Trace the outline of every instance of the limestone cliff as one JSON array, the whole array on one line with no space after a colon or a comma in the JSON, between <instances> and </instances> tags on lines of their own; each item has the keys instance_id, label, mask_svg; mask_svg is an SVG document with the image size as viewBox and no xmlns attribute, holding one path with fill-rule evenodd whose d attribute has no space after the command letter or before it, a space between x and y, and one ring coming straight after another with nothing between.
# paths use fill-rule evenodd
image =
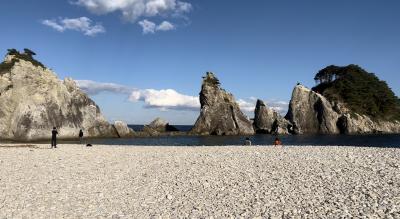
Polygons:
<instances>
[{"instance_id":1,"label":"limestone cliff","mask_svg":"<svg viewBox=\"0 0 400 219\"><path fill-rule=\"evenodd\" d=\"M206 76L203 79L200 95L201 111L199 116L191 132L192 134L205 135L249 135L254 134L254 130L252 124L246 116L241 111L232 94L228 93L220 87L219 81L212 72L207 72Z\"/></svg>"},{"instance_id":2,"label":"limestone cliff","mask_svg":"<svg viewBox=\"0 0 400 219\"><path fill-rule=\"evenodd\" d=\"M256 133L263 134L289 134L291 130L291 124L277 112L270 108L261 100L257 100L255 111L254 124L254 126Z\"/></svg>"},{"instance_id":3,"label":"limestone cliff","mask_svg":"<svg viewBox=\"0 0 400 219\"><path fill-rule=\"evenodd\" d=\"M339 117L338 113L334 111L332 105L327 101L325 97L307 88L302 85L297 85L293 91L291 100L289 105L289 109L287 114L285 118L293 124L293 132L296 134L314 134L318 133L323 134L335 134L340 133L336 123Z\"/></svg>"},{"instance_id":4,"label":"limestone cliff","mask_svg":"<svg viewBox=\"0 0 400 219\"><path fill-rule=\"evenodd\" d=\"M340 133L345 134L360 134L383 133L400 133L400 122L395 120L391 121L375 120L366 115L361 115L352 111L347 108L344 103L331 103L323 96L301 85L297 85L294 89L286 118L289 122L293 124L293 132L296 134L336 134Z\"/></svg>"},{"instance_id":5,"label":"limestone cliff","mask_svg":"<svg viewBox=\"0 0 400 219\"><path fill-rule=\"evenodd\" d=\"M77 138L80 129L83 129L85 137L118 137L114 127L108 123L102 115L98 106L84 93L78 88L73 80L68 78L63 81L59 80L54 72L40 64L28 54L20 54L14 50L12 54L9 53L1 64L0 79L0 139L6 139L26 141L31 140L46 139L51 137L51 130L53 126L58 127L59 138Z\"/></svg>"}]
</instances>

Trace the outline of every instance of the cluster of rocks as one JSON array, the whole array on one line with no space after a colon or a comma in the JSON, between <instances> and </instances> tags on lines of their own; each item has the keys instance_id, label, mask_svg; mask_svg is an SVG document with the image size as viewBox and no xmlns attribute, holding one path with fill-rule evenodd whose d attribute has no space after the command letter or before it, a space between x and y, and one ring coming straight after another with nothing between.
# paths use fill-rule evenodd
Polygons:
<instances>
[{"instance_id":1,"label":"cluster of rocks","mask_svg":"<svg viewBox=\"0 0 400 219\"><path fill-rule=\"evenodd\" d=\"M324 96L307 88L300 84L296 85L293 91L288 111L285 118L268 106L261 100L257 100L254 119L252 123L241 111L232 94L228 93L220 87L219 81L212 72L208 72L204 78L200 94L201 112L191 132L192 134L207 135L250 135L255 133L264 134L355 134L378 133L400 133L400 121L376 121L365 115L360 115L349 110L345 106L345 104L329 102Z\"/></svg>"},{"instance_id":2,"label":"cluster of rocks","mask_svg":"<svg viewBox=\"0 0 400 219\"><path fill-rule=\"evenodd\" d=\"M82 129L85 137L113 137L158 136L168 134L185 135L163 119L158 118L148 125L140 132L135 132L122 121L117 121L113 124L109 124L94 101L78 88L75 82L70 77L60 81L54 72L32 58L32 53L27 54L14 51L6 56L4 62L0 64L0 138L21 141L29 141L50 138L52 127L57 127L59 131L59 137L64 139L77 137L77 133ZM345 108L344 104L330 103L324 96L298 84L293 91L287 115L284 117L270 108L261 100L257 101L254 120L253 122L241 111L233 95L221 88L219 80L213 73L207 72L203 80L200 94L201 112L193 128L189 133L193 135L252 135L256 133L281 134L334 134L387 133L400 133L400 121L375 121L367 116L354 113Z\"/></svg>"}]
</instances>

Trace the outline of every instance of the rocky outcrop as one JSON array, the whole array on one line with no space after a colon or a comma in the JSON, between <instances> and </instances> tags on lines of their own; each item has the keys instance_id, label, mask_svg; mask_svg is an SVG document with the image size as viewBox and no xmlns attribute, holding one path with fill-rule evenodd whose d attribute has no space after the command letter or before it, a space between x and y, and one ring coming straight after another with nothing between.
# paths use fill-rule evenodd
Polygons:
<instances>
[{"instance_id":1,"label":"rocky outcrop","mask_svg":"<svg viewBox=\"0 0 400 219\"><path fill-rule=\"evenodd\" d=\"M160 118L156 118L156 119L147 125L146 124L143 128L143 132L140 134L143 136L147 136L145 135L152 136L163 136L168 132L177 132L179 131L176 127L169 125L170 124L166 121Z\"/></svg>"},{"instance_id":2,"label":"rocky outcrop","mask_svg":"<svg viewBox=\"0 0 400 219\"><path fill-rule=\"evenodd\" d=\"M84 93L78 88L73 80L68 78L63 81L59 80L54 72L49 69L37 64L33 61L22 59L15 55L7 55L2 65L8 67L3 69L0 75L0 138L5 139L25 141L47 139L51 137L51 130L54 126L58 128L59 138L76 138L81 128L84 132L84 136L89 137L118 137L117 133L114 127L108 123L102 115L98 106Z\"/></svg>"},{"instance_id":3,"label":"rocky outcrop","mask_svg":"<svg viewBox=\"0 0 400 219\"><path fill-rule=\"evenodd\" d=\"M156 118L156 119L151 122L151 123L147 125L147 127L159 132L166 132L175 131L179 131L178 129L173 126L169 125L170 124L166 121L160 118Z\"/></svg>"},{"instance_id":4,"label":"rocky outcrop","mask_svg":"<svg viewBox=\"0 0 400 219\"><path fill-rule=\"evenodd\" d=\"M114 124L114 126L117 132L118 136L122 138L133 137L135 134L134 130L128 127L128 126L125 122L121 121L115 121Z\"/></svg>"},{"instance_id":5,"label":"rocky outcrop","mask_svg":"<svg viewBox=\"0 0 400 219\"><path fill-rule=\"evenodd\" d=\"M394 121L393 122L387 121L374 121L369 117L365 115L361 115L354 113L344 113L338 120L337 124L339 129L342 134L370 134L383 133L387 134L392 133L400 133L400 121Z\"/></svg>"},{"instance_id":6,"label":"rocky outcrop","mask_svg":"<svg viewBox=\"0 0 400 219\"><path fill-rule=\"evenodd\" d=\"M255 111L254 124L254 128L256 132L256 133L263 134L289 134L291 130L291 124L277 112L267 106L266 105L262 100L257 100Z\"/></svg>"},{"instance_id":7,"label":"rocky outcrop","mask_svg":"<svg viewBox=\"0 0 400 219\"><path fill-rule=\"evenodd\" d=\"M285 118L291 123L293 124L293 132L296 134L336 134L340 132L337 126L337 122L339 117L338 113L334 111L332 106L326 98L319 94L307 88L302 85L297 85L293 91L291 100L289 105L289 109L287 114Z\"/></svg>"},{"instance_id":8,"label":"rocky outcrop","mask_svg":"<svg viewBox=\"0 0 400 219\"><path fill-rule=\"evenodd\" d=\"M241 111L232 94L229 93L222 89L221 89L219 81L212 72L207 72L206 76L203 79L200 95L200 99L201 109L200 114L190 134L203 135L250 135L255 133L251 122Z\"/></svg>"},{"instance_id":9,"label":"rocky outcrop","mask_svg":"<svg viewBox=\"0 0 400 219\"><path fill-rule=\"evenodd\" d=\"M296 134L359 134L386 133L400 133L400 121L392 121L374 120L367 116L355 113L346 108L344 103L331 103L323 96L301 85L297 85L294 89L290 103L288 112L285 118L291 123L293 124L293 132Z\"/></svg>"}]
</instances>

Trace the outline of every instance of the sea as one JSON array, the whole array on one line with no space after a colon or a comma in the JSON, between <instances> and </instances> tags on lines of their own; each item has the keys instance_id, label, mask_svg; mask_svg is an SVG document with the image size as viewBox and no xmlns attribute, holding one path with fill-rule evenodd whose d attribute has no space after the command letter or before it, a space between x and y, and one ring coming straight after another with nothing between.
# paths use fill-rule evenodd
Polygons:
<instances>
[{"instance_id":1,"label":"sea","mask_svg":"<svg viewBox=\"0 0 400 219\"><path fill-rule=\"evenodd\" d=\"M249 137L253 145L271 145L277 136L265 134L259 134L251 136L170 136L137 138L105 139L92 139L88 140L92 144L125 145L162 146L216 146L239 145L243 145L246 137ZM284 145L289 145L306 146L310 145L317 146L351 146L374 147L393 147L400 148L400 134L375 134L373 135L286 135L278 136ZM193 127L189 125L173 125L181 131L188 131ZM136 131L140 131L143 129L143 125L128 125Z\"/></svg>"}]
</instances>

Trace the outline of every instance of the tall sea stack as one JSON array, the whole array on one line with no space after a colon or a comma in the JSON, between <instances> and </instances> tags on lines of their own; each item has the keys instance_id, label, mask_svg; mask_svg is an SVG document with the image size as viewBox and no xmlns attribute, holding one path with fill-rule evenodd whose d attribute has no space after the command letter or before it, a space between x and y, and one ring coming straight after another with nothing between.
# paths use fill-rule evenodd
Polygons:
<instances>
[{"instance_id":1,"label":"tall sea stack","mask_svg":"<svg viewBox=\"0 0 400 219\"><path fill-rule=\"evenodd\" d=\"M206 75L203 79L200 95L201 112L191 132L192 134L205 135L250 135L254 134L254 130L252 124L246 116L241 111L232 94L228 93L220 87L220 83L213 73L207 71Z\"/></svg>"},{"instance_id":2,"label":"tall sea stack","mask_svg":"<svg viewBox=\"0 0 400 219\"><path fill-rule=\"evenodd\" d=\"M293 91L291 100L289 105L289 109L285 119L289 120L293 125L293 132L296 134L338 134L339 130L336 124L339 116L333 109L332 105L327 101L325 97L309 89L302 85L297 85Z\"/></svg>"},{"instance_id":3,"label":"tall sea stack","mask_svg":"<svg viewBox=\"0 0 400 219\"><path fill-rule=\"evenodd\" d=\"M51 128L57 126L60 138L76 138L81 128L84 132L84 136L89 137L117 137L118 135L114 127L108 123L101 113L99 107L84 93L80 90L72 79L67 78L62 81L58 79L55 73L33 58L34 53L26 49L23 54L11 48L0 66L0 139L6 139L24 141L47 139L51 137Z\"/></svg>"}]
</instances>

